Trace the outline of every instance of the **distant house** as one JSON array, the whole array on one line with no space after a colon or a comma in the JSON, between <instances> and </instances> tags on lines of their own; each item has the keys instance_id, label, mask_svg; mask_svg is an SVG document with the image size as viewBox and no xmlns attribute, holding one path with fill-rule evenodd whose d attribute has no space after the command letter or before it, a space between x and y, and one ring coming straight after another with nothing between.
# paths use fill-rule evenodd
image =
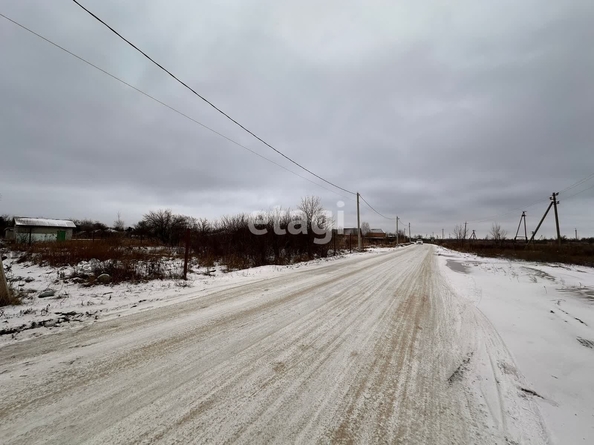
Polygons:
<instances>
[{"instance_id":1,"label":"distant house","mask_svg":"<svg viewBox=\"0 0 594 445\"><path fill-rule=\"evenodd\" d=\"M381 229L370 229L370 231L364 236L367 238L379 239L383 239L387 237L386 232L385 232Z\"/></svg>"},{"instance_id":2,"label":"distant house","mask_svg":"<svg viewBox=\"0 0 594 445\"><path fill-rule=\"evenodd\" d=\"M15 217L12 237L18 242L25 242L30 243L44 241L62 241L72 239L73 230L77 227L71 220L65 220L38 218L20 217Z\"/></svg>"},{"instance_id":3,"label":"distant house","mask_svg":"<svg viewBox=\"0 0 594 445\"><path fill-rule=\"evenodd\" d=\"M343 235L348 236L357 236L358 232L358 229L356 228L344 228L343 231Z\"/></svg>"}]
</instances>

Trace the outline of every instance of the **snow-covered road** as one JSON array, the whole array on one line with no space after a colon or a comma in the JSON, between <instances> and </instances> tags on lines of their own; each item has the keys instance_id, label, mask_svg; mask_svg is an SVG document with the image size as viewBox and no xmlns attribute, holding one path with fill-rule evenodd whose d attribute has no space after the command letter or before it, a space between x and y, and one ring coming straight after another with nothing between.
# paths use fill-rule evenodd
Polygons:
<instances>
[{"instance_id":1,"label":"snow-covered road","mask_svg":"<svg viewBox=\"0 0 594 445\"><path fill-rule=\"evenodd\" d=\"M0 437L3 443L20 444L43 443L328 443L495 444L548 443L548 436L536 404L526 391L522 376L497 332L472 302L456 294L440 271L434 246L413 246L392 251L358 256L239 285L176 303L0 347Z\"/></svg>"}]
</instances>

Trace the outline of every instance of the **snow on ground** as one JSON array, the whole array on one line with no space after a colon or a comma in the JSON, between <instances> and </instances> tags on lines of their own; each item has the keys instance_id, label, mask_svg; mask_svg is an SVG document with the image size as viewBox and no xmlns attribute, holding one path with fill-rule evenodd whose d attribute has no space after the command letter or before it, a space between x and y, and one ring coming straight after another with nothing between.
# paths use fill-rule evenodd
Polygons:
<instances>
[{"instance_id":1,"label":"snow on ground","mask_svg":"<svg viewBox=\"0 0 594 445\"><path fill-rule=\"evenodd\" d=\"M544 264L479 257L438 247L436 251L441 271L459 295L466 297L486 316L498 332L523 376L527 387L526 396L532 398L540 408L555 443L564 444L594 443L594 268L556 264Z\"/></svg>"},{"instance_id":2,"label":"snow on ground","mask_svg":"<svg viewBox=\"0 0 594 445\"><path fill-rule=\"evenodd\" d=\"M208 393L233 386L234 394L247 395L239 405L236 397L212 399L222 406L199 415L203 433L236 409L232 417L245 416L246 437L257 435L246 405L262 408L283 400L285 410L270 409L266 415L283 417L269 433L293 432L286 420L297 418L289 400L296 395L320 403L316 415L333 425L344 418L335 434L374 434L386 428L423 439L445 427L461 437L473 424L475 443L549 443L548 435L558 444L594 443L594 308L594 268L483 258L429 246L413 246L393 255L376 255L393 249L373 249L371 253L355 253L286 266L268 266L226 273L219 267L209 270L194 267L188 281L166 280L137 284L104 285L85 287L60 279L60 270L17 263L15 255L4 261L13 285L32 292L24 304L0 309L0 331L36 324L34 328L0 336L0 351L35 356L34 345L63 362L66 355L78 354L81 376L87 375L85 362L94 360L131 377L113 376L114 382L98 382L94 394L103 394L117 382L125 398L145 370L147 383L169 365L172 358L184 363L192 357L193 363L179 367L179 377L162 381L163 398L177 381L190 382L167 400L182 419L200 398L193 394L184 406L177 402L190 387ZM21 375L32 375L31 382L45 388L45 372L17 356L1 377L14 383ZM90 325L97 320L105 321L78 333L72 341L85 347L63 350L70 338L56 334L25 345L20 340ZM386 396L399 400L399 410L385 416L398 422L367 422L367 417L377 415ZM141 358L152 365L126 368L127 349L151 352ZM120 430L109 431L114 420L106 407L103 418L106 434L121 434ZM56 397L64 397L68 407L77 394L63 394L61 381L55 382ZM139 396L137 414L154 409ZM122 355L122 367L112 367L112 351ZM97 423L96 411L90 407L83 420ZM55 297L39 298L39 293L49 287L56 290ZM144 416L148 430L161 411ZM303 373L304 353L312 360L307 376ZM208 368L213 357L220 357L222 369ZM204 374L212 373L212 386L203 388ZM298 423L310 419L302 412L294 431L305 431ZM320 437L320 425L310 425L312 437ZM313 391L289 392L297 383ZM236 380L245 372L253 387ZM338 410L332 421L325 417L331 407ZM337 382L343 380L329 392L319 390ZM114 317L146 311L117 321ZM312 340L294 341L304 335L312 335ZM256 425L269 425L265 415ZM83 341L86 334L99 343ZM163 355L161 364L151 354ZM96 378L112 378L109 372ZM272 279L263 287L258 281ZM352 407L336 408L338 402ZM370 391L370 381L379 384ZM44 349L45 343L58 345ZM380 408L370 408L370 400ZM444 406L458 407L443 411Z\"/></svg>"},{"instance_id":3,"label":"snow on ground","mask_svg":"<svg viewBox=\"0 0 594 445\"><path fill-rule=\"evenodd\" d=\"M62 332L25 342L15 342L0 348L0 385L4 390L0 403L0 437L11 444L48 443L359 443L540 445L550 443L537 406L520 388L528 388L515 370L514 362L496 331L470 300L458 295L439 271L433 246L419 246L310 265L280 272L273 277L241 284L183 302L88 325L74 332Z\"/></svg>"},{"instance_id":4,"label":"snow on ground","mask_svg":"<svg viewBox=\"0 0 594 445\"><path fill-rule=\"evenodd\" d=\"M18 263L19 254L10 251L4 263L8 283L26 295L21 305L0 308L0 345L43 335L63 329L76 328L96 320L116 317L194 298L198 298L211 291L233 287L298 269L310 269L329 262L359 255L389 251L389 248L371 248L362 253L347 253L285 266L265 266L229 272L222 266L207 268L194 265L190 267L187 281L170 279L156 280L135 284L130 283L98 285L85 287L68 278L74 268L41 267L30 263ZM56 292L52 297L40 297L47 288ZM183 268L183 263L176 261L171 267ZM84 269L85 265L77 265L77 269Z\"/></svg>"}]
</instances>

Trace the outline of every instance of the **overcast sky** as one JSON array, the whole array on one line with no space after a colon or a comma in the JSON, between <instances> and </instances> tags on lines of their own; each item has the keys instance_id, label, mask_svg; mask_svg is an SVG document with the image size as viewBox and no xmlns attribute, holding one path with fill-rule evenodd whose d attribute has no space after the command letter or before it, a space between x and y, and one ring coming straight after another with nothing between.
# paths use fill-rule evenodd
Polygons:
<instances>
[{"instance_id":1,"label":"overcast sky","mask_svg":"<svg viewBox=\"0 0 594 445\"><path fill-rule=\"evenodd\" d=\"M527 210L529 230L533 230L548 205L547 197L594 173L594 4L591 0L386 1L160 0L80 0L85 5L196 90L275 147L319 175L351 191L358 191L382 214L412 223L412 234L453 233L454 226L465 221L483 237L495 220L514 235L522 210ZM248 148L314 182L300 178L192 122L21 29L0 17L0 214L65 218L92 218L111 224L119 213L129 226L150 210L168 208L187 215L215 219L223 215L280 207L295 207L302 196L317 195L335 214L343 200L346 226L356 225L355 198L318 180L293 165L237 127L166 75L69 0L2 0L0 12ZM594 188L569 196L594 185L594 178L560 195L561 233L594 236ZM362 219L372 226L394 231L394 221L376 215L362 203ZM544 235L553 235L553 213L544 225Z\"/></svg>"}]
</instances>

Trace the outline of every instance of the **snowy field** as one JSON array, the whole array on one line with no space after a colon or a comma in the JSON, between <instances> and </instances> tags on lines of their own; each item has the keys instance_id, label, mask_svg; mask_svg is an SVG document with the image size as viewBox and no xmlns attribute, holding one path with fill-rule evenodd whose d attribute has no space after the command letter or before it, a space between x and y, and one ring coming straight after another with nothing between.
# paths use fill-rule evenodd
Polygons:
<instances>
[{"instance_id":1,"label":"snowy field","mask_svg":"<svg viewBox=\"0 0 594 445\"><path fill-rule=\"evenodd\" d=\"M14 286L31 290L23 305L4 308L0 320L4 333L0 338L0 384L5 392L0 402L0 435L10 443L200 443L211 442L471 444L594 444L594 344L593 339L594 269L481 258L427 245L394 249L378 249L287 266L269 266L228 273L194 267L187 282L167 280L135 284L83 287L61 277L69 272L17 263L14 256L4 262ZM39 298L48 287L56 291L53 297Z\"/></svg>"},{"instance_id":2,"label":"snowy field","mask_svg":"<svg viewBox=\"0 0 594 445\"><path fill-rule=\"evenodd\" d=\"M440 269L459 295L469 298L494 326L510 352L519 370L525 377L527 388L538 394L534 399L542 412L554 442L561 444L594 444L594 268L556 264L543 264L479 257L438 248Z\"/></svg>"}]
</instances>

